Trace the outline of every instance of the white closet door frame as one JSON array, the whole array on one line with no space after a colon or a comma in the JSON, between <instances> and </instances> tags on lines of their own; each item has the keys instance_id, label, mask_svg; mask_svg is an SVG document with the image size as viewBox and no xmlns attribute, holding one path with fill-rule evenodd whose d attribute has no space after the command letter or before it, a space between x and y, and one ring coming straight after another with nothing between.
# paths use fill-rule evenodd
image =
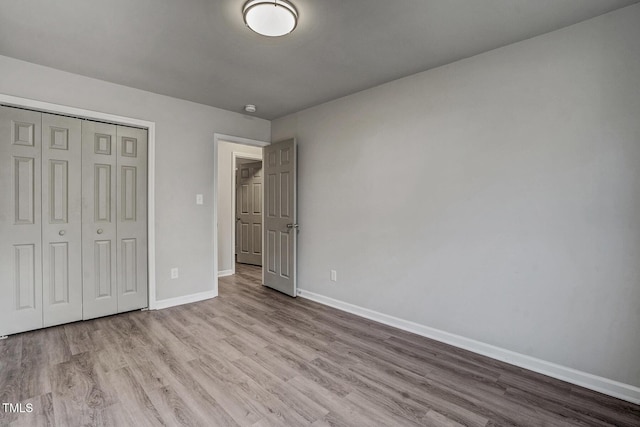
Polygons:
<instances>
[{"instance_id":1,"label":"white closet door frame","mask_svg":"<svg viewBox=\"0 0 640 427\"><path fill-rule=\"evenodd\" d=\"M149 309L157 309L156 296L155 255L155 126L155 122L115 115L89 110L13 96L0 93L0 104L12 107L31 109L46 113L59 114L122 125L144 128L148 129L148 154L147 175L148 185L147 189L148 199L147 223L148 259L148 305ZM217 289L217 275L216 277L216 291Z\"/></svg>"}]
</instances>

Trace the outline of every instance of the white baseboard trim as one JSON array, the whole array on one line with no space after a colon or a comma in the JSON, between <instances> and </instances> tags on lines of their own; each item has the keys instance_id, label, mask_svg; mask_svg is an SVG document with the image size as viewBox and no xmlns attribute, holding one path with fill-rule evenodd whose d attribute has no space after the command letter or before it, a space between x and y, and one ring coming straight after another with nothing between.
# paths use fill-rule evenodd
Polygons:
<instances>
[{"instance_id":1,"label":"white baseboard trim","mask_svg":"<svg viewBox=\"0 0 640 427\"><path fill-rule=\"evenodd\" d=\"M229 276L234 274L234 271L232 270L223 270L218 272L218 277L222 277Z\"/></svg>"},{"instance_id":2,"label":"white baseboard trim","mask_svg":"<svg viewBox=\"0 0 640 427\"><path fill-rule=\"evenodd\" d=\"M297 296L310 300L393 327L442 342L460 348L536 372L555 378L633 403L640 404L640 387L626 384L532 357L450 333L368 309L298 288Z\"/></svg>"},{"instance_id":3,"label":"white baseboard trim","mask_svg":"<svg viewBox=\"0 0 640 427\"><path fill-rule=\"evenodd\" d=\"M161 300L157 300L155 305L155 309L163 309L175 306L191 303L213 298L217 296L217 292L213 291L204 292L178 297Z\"/></svg>"}]
</instances>

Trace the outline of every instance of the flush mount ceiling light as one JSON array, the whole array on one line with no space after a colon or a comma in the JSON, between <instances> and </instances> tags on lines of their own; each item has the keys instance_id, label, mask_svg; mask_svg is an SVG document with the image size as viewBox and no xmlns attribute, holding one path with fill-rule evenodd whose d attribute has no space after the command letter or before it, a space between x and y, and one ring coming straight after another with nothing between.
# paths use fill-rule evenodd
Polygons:
<instances>
[{"instance_id":1,"label":"flush mount ceiling light","mask_svg":"<svg viewBox=\"0 0 640 427\"><path fill-rule=\"evenodd\" d=\"M297 11L293 5L287 1L283 0L249 0L243 7L243 15L246 25L255 32L264 36L275 37L286 35L294 30L297 24L298 15Z\"/></svg>"}]
</instances>

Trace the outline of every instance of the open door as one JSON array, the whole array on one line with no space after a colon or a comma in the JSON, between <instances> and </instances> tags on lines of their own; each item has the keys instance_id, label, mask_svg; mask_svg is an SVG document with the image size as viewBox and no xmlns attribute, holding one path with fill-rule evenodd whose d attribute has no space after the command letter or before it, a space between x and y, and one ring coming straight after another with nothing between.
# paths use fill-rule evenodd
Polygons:
<instances>
[{"instance_id":1,"label":"open door","mask_svg":"<svg viewBox=\"0 0 640 427\"><path fill-rule=\"evenodd\" d=\"M264 148L263 152L264 186L264 265L264 285L270 287L295 298L297 292L296 279L296 243L298 226L296 208L296 147L295 138L272 144Z\"/></svg>"}]
</instances>

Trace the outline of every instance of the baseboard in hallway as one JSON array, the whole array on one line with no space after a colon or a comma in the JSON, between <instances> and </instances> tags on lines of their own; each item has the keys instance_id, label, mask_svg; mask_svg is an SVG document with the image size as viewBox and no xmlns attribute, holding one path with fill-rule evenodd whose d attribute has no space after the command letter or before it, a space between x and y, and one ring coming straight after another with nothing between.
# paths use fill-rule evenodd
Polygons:
<instances>
[{"instance_id":1,"label":"baseboard in hallway","mask_svg":"<svg viewBox=\"0 0 640 427\"><path fill-rule=\"evenodd\" d=\"M234 271L231 269L227 270L223 270L218 272L218 277L224 277L229 276L234 274Z\"/></svg>"}]
</instances>

